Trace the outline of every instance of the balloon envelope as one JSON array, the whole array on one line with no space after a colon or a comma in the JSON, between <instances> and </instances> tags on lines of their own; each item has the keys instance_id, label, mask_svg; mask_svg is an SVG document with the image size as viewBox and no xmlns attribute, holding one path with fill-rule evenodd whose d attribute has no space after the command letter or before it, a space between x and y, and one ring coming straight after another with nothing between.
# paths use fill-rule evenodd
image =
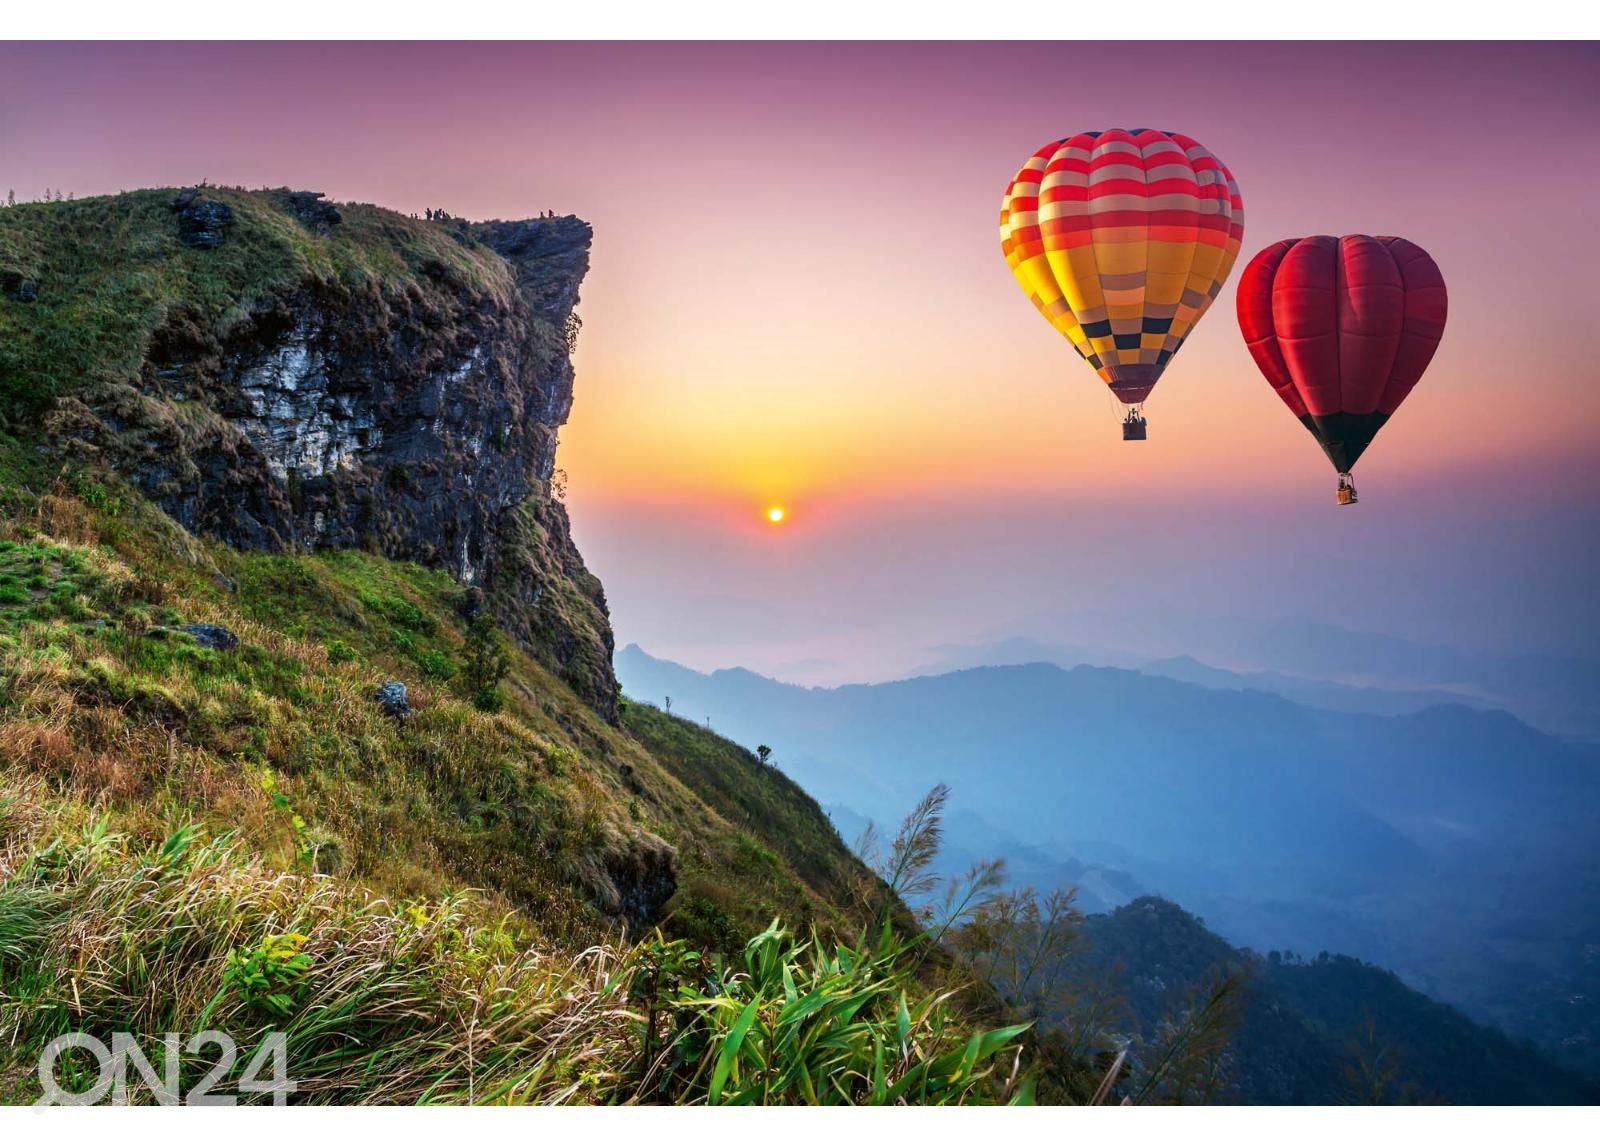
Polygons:
<instances>
[{"instance_id":1,"label":"balloon envelope","mask_svg":"<svg viewBox=\"0 0 1600 1145\"><path fill-rule=\"evenodd\" d=\"M1447 314L1446 286L1437 266L1424 249L1403 238L1350 235L1339 238L1320 236L1280 241L1257 254L1244 271L1236 294L1240 329L1257 366L1290 410L1310 430L1338 472L1347 473L1419 380L1441 341Z\"/></svg>"},{"instance_id":2,"label":"balloon envelope","mask_svg":"<svg viewBox=\"0 0 1600 1145\"><path fill-rule=\"evenodd\" d=\"M1186 135L1142 128L1081 133L1043 146L1024 164L1005 191L1000 219L1001 248L1020 286L1043 315L1074 346L1125 404L1142 402L1219 291L1239 253L1243 227L1243 202L1229 169L1199 143Z\"/></svg>"}]
</instances>

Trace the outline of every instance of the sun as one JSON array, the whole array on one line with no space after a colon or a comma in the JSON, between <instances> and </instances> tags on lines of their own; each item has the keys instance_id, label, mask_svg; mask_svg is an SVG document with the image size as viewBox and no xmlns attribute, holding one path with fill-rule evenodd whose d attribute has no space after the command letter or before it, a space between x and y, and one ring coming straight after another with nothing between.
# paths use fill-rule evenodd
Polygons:
<instances>
[{"instance_id":1,"label":"sun","mask_svg":"<svg viewBox=\"0 0 1600 1145\"><path fill-rule=\"evenodd\" d=\"M784 508L777 506L773 506L767 509L766 514L767 520L773 524L780 524L785 520L786 512Z\"/></svg>"}]
</instances>

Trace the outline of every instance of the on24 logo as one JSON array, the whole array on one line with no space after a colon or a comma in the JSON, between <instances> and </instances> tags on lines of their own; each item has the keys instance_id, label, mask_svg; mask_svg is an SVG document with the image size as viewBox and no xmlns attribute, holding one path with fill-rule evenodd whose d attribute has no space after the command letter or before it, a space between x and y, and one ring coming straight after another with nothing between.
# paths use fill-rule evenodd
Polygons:
<instances>
[{"instance_id":1,"label":"on24 logo","mask_svg":"<svg viewBox=\"0 0 1600 1145\"><path fill-rule=\"evenodd\" d=\"M203 1029L182 1046L182 1052L194 1057L211 1045L221 1051L217 1062L187 1094L180 1093L181 1035L172 1031L162 1036L164 1073L158 1073L130 1033L113 1033L111 1047L89 1033L68 1033L48 1043L38 1061L37 1074L43 1092L35 1107L96 1105L110 1093L113 1105L128 1105L128 1077L131 1064L159 1105L231 1106L237 1103L236 1095L214 1094L210 1091L231 1073L239 1055L235 1040L221 1031ZM272 1094L272 1104L280 1107L299 1086L287 1075L287 1044L284 1032L267 1033L248 1062L235 1087L238 1094ZM77 1093L64 1089L56 1078L57 1063L63 1054L73 1049L86 1051L96 1060L97 1080L88 1088ZM262 1076L270 1064L270 1076Z\"/></svg>"}]
</instances>

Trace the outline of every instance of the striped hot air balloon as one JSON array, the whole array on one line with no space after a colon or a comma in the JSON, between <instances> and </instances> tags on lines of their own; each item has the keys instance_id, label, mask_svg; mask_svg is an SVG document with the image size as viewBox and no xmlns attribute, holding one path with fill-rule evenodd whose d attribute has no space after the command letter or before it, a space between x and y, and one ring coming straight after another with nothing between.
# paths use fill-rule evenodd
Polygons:
<instances>
[{"instance_id":1,"label":"striped hot air balloon","mask_svg":"<svg viewBox=\"0 0 1600 1145\"><path fill-rule=\"evenodd\" d=\"M1238 187L1225 165L1195 140L1183 134L1143 129L1086 132L1053 142L1037 150L1007 186L1000 217L1001 250L1023 290L1043 315L1070 342L1130 410L1123 426L1126 439L1144 438L1142 404L1179 348L1221 289L1239 253L1243 229L1243 206Z\"/></svg>"},{"instance_id":2,"label":"striped hot air balloon","mask_svg":"<svg viewBox=\"0 0 1600 1145\"><path fill-rule=\"evenodd\" d=\"M1324 235L1281 241L1255 255L1242 274L1236 301L1241 331L1256 364L1281 399L1313 435L1340 476L1338 503L1346 505L1357 501L1350 470L1422 376L1442 339L1447 315L1447 291L1441 271L1425 250L1404 238L1349 235L1338 238Z\"/></svg>"}]
</instances>

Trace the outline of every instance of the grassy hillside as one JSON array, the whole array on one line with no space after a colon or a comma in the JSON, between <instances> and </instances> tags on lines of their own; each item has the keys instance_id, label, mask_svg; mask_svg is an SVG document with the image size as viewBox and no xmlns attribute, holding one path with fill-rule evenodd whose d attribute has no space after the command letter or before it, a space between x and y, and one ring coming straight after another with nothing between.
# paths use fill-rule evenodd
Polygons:
<instances>
[{"instance_id":1,"label":"grassy hillside","mask_svg":"<svg viewBox=\"0 0 1600 1145\"><path fill-rule=\"evenodd\" d=\"M14 441L5 443L0 501L0 1044L0 1093L31 1101L32 1064L44 1042L63 1032L194 1030L218 1020L239 1031L287 1027L297 1072L328 1100L614 1100L636 1098L642 1059L637 972L663 1012L738 969L746 941L782 917L788 930L765 941L795 973L837 974L813 963L833 941L857 937L868 915L852 894L875 884L812 801L781 775L705 729L638 707L623 728L609 725L533 658L511 646L497 711L480 710L468 680L467 594L445 574L356 551L300 556L245 554L191 537L113 478L51 470ZM666 941L629 946L622 928L640 924L664 876L677 888L659 909ZM373 692L391 679L406 683L413 712L403 721L384 713ZM222 625L240 640L236 649L203 647L182 624ZM704 1100L707 1077L656 1080L661 1096ZM965 1044L955 1014L907 1035ZM485 1041L472 1072L451 1054L471 1030ZM824 945L797 944L814 924ZM902 972L882 962L879 986Z\"/></svg>"},{"instance_id":2,"label":"grassy hillside","mask_svg":"<svg viewBox=\"0 0 1600 1145\"><path fill-rule=\"evenodd\" d=\"M677 850L680 878L714 869L729 918L749 935L776 914L840 921L846 873L862 870L813 804L775 771L746 766L736 780L765 813L732 823L726 775L683 767L683 759L738 758L740 750L699 727L640 714L646 743L603 721L539 664L513 647L501 712L478 711L464 678L467 634L463 589L443 573L354 551L297 556L240 553L186 535L128 490L82 474L60 478L40 497L12 493L0 564L0 654L4 672L0 732L12 776L32 776L61 798L97 809L138 838L153 840L184 820L236 831L270 857L317 871L374 880L395 893L441 893L462 885L481 886L578 932L606 922L602 869L661 839ZM371 696L389 678L407 683L414 711L404 722L388 717ZM185 623L223 624L242 640L234 652L204 648L176 627ZM670 767L650 753L649 743L671 743ZM810 845L790 862L788 838L806 838ZM276 812L286 799L305 825Z\"/></svg>"},{"instance_id":3,"label":"grassy hillside","mask_svg":"<svg viewBox=\"0 0 1600 1145\"><path fill-rule=\"evenodd\" d=\"M222 340L273 292L309 281L325 283L372 299L385 295L437 300L439 309L447 312L460 292L505 300L514 288L508 268L493 252L471 241L459 227L453 230L366 205L340 204L341 222L329 235L315 235L286 209L287 193L207 187L206 194L234 211L226 242L213 250L194 249L181 244L174 225L173 189L152 189L58 203L24 203L0 212L0 273L35 285L37 300L25 305L0 305L0 410L35 409L50 398L96 383L125 381L137 375L153 334L183 330L200 343Z\"/></svg>"}]
</instances>

